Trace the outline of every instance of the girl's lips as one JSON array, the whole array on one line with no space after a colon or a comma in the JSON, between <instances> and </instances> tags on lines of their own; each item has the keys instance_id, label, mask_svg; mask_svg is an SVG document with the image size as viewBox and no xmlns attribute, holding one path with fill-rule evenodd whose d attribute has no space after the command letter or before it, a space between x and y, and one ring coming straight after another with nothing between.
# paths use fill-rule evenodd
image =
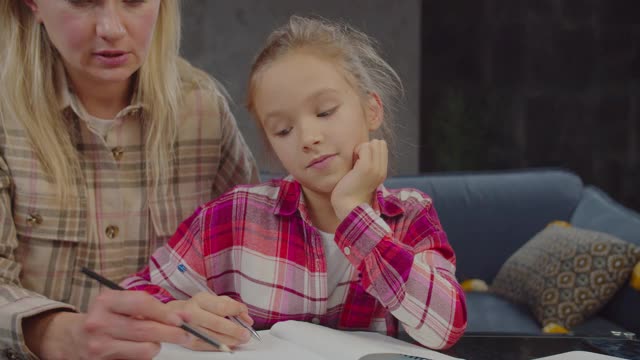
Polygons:
<instances>
[{"instance_id":1,"label":"girl's lips","mask_svg":"<svg viewBox=\"0 0 640 360\"><path fill-rule=\"evenodd\" d=\"M307 167L308 168L322 168L327 167L331 159L333 159L336 155L337 154L332 154L330 155L325 155L317 158L311 161Z\"/></svg>"}]
</instances>

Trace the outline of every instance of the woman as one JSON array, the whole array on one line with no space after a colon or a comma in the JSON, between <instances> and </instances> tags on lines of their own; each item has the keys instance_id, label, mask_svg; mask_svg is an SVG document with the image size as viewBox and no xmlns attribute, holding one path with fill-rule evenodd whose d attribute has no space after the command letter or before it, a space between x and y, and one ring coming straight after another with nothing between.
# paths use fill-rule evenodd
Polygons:
<instances>
[{"instance_id":1,"label":"woman","mask_svg":"<svg viewBox=\"0 0 640 360\"><path fill-rule=\"evenodd\" d=\"M30 357L75 359L126 358L152 358L159 350L159 342L170 342L192 347L193 339L175 326L189 317L141 293L105 291L78 271L84 265L117 282L143 266L150 253L167 239L198 204L212 198L238 183L257 182L256 165L228 108L223 91L214 81L179 57L179 0L27 0L0 2L0 236L0 346L8 358ZM213 311L221 316L246 314L246 306L225 298L218 298Z\"/></svg>"}]
</instances>

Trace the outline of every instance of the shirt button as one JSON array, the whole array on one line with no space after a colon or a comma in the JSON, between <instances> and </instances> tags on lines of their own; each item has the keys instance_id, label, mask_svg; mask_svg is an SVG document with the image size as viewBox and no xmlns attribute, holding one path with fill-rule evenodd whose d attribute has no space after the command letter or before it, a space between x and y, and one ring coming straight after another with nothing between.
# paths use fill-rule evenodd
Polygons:
<instances>
[{"instance_id":1,"label":"shirt button","mask_svg":"<svg viewBox=\"0 0 640 360\"><path fill-rule=\"evenodd\" d=\"M320 319L316 317L313 317L311 321L312 323L318 325L316 324L320 324Z\"/></svg>"},{"instance_id":2,"label":"shirt button","mask_svg":"<svg viewBox=\"0 0 640 360\"><path fill-rule=\"evenodd\" d=\"M112 239L118 236L119 232L119 228L118 227L113 225L109 225L105 230L105 232L106 236L110 239Z\"/></svg>"},{"instance_id":3,"label":"shirt button","mask_svg":"<svg viewBox=\"0 0 640 360\"><path fill-rule=\"evenodd\" d=\"M11 360L15 360L22 359L22 357L18 355L15 351L11 349L7 349L5 352L5 355L7 359Z\"/></svg>"},{"instance_id":4,"label":"shirt button","mask_svg":"<svg viewBox=\"0 0 640 360\"><path fill-rule=\"evenodd\" d=\"M26 220L26 221L29 226L33 226L42 224L43 220L41 216L39 214L33 213L35 214L29 214Z\"/></svg>"},{"instance_id":5,"label":"shirt button","mask_svg":"<svg viewBox=\"0 0 640 360\"><path fill-rule=\"evenodd\" d=\"M344 247L344 254L348 256L349 256L351 252L350 247L346 246L348 247Z\"/></svg>"},{"instance_id":6,"label":"shirt button","mask_svg":"<svg viewBox=\"0 0 640 360\"><path fill-rule=\"evenodd\" d=\"M118 146L112 149L112 153L115 160L118 161L122 159L124 151L122 147Z\"/></svg>"}]
</instances>

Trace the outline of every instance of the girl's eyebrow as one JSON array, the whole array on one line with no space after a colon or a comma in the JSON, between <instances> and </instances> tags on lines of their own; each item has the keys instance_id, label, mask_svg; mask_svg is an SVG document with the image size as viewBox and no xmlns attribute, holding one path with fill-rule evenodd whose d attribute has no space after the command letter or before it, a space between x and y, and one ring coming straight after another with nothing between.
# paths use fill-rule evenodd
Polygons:
<instances>
[{"instance_id":1,"label":"girl's eyebrow","mask_svg":"<svg viewBox=\"0 0 640 360\"><path fill-rule=\"evenodd\" d=\"M310 102L315 100L323 96L330 95L338 95L341 93L337 90L332 88L322 88L315 91L305 98L303 102ZM281 110L273 110L264 115L264 120L265 126L268 125L271 119L285 116L285 112Z\"/></svg>"},{"instance_id":2,"label":"girl's eyebrow","mask_svg":"<svg viewBox=\"0 0 640 360\"><path fill-rule=\"evenodd\" d=\"M331 88L323 88L313 92L302 101L309 102L317 99L320 97L327 95L339 95L341 91ZM283 116L285 113L285 111L279 110L274 110L265 114L264 118L266 123L269 118Z\"/></svg>"},{"instance_id":3,"label":"girl's eyebrow","mask_svg":"<svg viewBox=\"0 0 640 360\"><path fill-rule=\"evenodd\" d=\"M281 119L281 116L282 112L278 111L273 111L264 116L264 122L263 126L265 129L270 127L275 120L276 119Z\"/></svg>"},{"instance_id":4,"label":"girl's eyebrow","mask_svg":"<svg viewBox=\"0 0 640 360\"><path fill-rule=\"evenodd\" d=\"M306 98L307 101L314 100L325 95L338 95L341 93L337 90L332 88L323 88L314 92Z\"/></svg>"}]
</instances>

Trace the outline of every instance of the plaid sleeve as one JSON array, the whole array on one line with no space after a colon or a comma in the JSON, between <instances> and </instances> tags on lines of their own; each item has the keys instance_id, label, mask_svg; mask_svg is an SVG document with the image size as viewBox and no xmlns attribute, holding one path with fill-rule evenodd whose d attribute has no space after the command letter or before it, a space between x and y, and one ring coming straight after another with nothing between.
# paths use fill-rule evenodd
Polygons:
<instances>
[{"instance_id":1,"label":"plaid sleeve","mask_svg":"<svg viewBox=\"0 0 640 360\"><path fill-rule=\"evenodd\" d=\"M202 246L200 237L201 231L202 208L198 208L191 216L181 223L175 233L166 244L155 251L150 258L148 266L139 272L121 282L121 286L129 290L136 290L145 291L164 303L178 299L184 299L197 292L197 289L191 289L189 284L184 283L185 279L178 270L178 265L184 264L196 278L201 278L204 273L203 257L201 252Z\"/></svg>"},{"instance_id":2,"label":"plaid sleeve","mask_svg":"<svg viewBox=\"0 0 640 360\"><path fill-rule=\"evenodd\" d=\"M463 292L455 278L455 256L430 201L424 201L421 209L414 212L413 218L403 220L394 233L386 222L368 205L362 205L354 209L336 230L336 242L350 261L362 274L362 286L383 305L400 321L409 335L425 346L435 349L443 349L452 346L462 335L466 327L466 305Z\"/></svg>"},{"instance_id":3,"label":"plaid sleeve","mask_svg":"<svg viewBox=\"0 0 640 360\"><path fill-rule=\"evenodd\" d=\"M259 175L257 165L249 147L247 145L238 127L235 119L229 108L227 100L222 95L218 95L218 114L220 119L221 135L221 146L220 161L216 178L213 183L213 195L217 196L232 188L233 186L241 184L254 184L259 182Z\"/></svg>"},{"instance_id":4,"label":"plaid sleeve","mask_svg":"<svg viewBox=\"0 0 640 360\"><path fill-rule=\"evenodd\" d=\"M21 269L20 265L15 261L15 251L18 245L15 226L13 219L11 204L11 182L4 159L0 158L0 349L10 349L18 356L29 358L34 357L25 345L22 328L22 319L54 309L69 309L74 310L72 306L51 300L41 295L23 288L20 283L19 276Z\"/></svg>"}]
</instances>

